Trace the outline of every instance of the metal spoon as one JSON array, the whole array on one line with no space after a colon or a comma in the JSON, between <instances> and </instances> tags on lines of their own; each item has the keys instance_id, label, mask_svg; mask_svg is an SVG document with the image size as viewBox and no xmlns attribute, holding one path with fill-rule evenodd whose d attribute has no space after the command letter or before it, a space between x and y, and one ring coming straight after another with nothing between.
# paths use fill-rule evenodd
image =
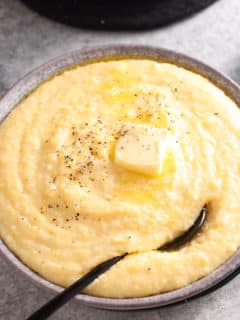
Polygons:
<instances>
[{"instance_id":1,"label":"metal spoon","mask_svg":"<svg viewBox=\"0 0 240 320\"><path fill-rule=\"evenodd\" d=\"M72 298L102 274L129 254L124 252L124 254L110 259L98 265L85 275L81 278L75 282L69 287L65 289L51 300L25 320L45 320L58 309L65 304ZM207 212L207 206L205 205L202 209L199 215L193 225L184 233L173 240L162 246L157 249L163 251L173 250L180 247L191 240L199 231L203 224L205 220Z\"/></svg>"}]
</instances>

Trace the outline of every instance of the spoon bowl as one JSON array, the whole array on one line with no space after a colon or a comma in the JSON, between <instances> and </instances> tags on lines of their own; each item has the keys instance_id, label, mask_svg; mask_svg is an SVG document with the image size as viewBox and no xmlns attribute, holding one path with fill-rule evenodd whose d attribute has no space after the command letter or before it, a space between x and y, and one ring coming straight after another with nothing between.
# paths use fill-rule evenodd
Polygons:
<instances>
[{"instance_id":1,"label":"spoon bowl","mask_svg":"<svg viewBox=\"0 0 240 320\"><path fill-rule=\"evenodd\" d=\"M206 217L207 211L207 207L205 204L199 215L192 226L185 232L176 238L169 242L158 248L158 250L168 251L169 250L174 250L179 248L188 242L191 241L194 236L199 232L201 228L204 223Z\"/></svg>"}]
</instances>

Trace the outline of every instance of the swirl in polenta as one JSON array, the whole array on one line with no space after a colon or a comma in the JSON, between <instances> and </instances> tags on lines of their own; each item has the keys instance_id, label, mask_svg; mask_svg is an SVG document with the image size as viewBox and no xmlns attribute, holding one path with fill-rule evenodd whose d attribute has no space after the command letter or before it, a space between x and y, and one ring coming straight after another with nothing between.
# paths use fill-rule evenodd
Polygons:
<instances>
[{"instance_id":1,"label":"swirl in polenta","mask_svg":"<svg viewBox=\"0 0 240 320\"><path fill-rule=\"evenodd\" d=\"M12 111L0 126L0 235L9 248L27 265L46 279L63 286L68 286L98 264L112 257L128 252L128 256L91 284L84 292L93 295L107 297L141 297L173 290L187 285L213 271L236 251L240 244L240 112L235 102L206 78L176 65L143 59L129 59L97 62L67 70L41 84ZM174 239L192 225L204 204L208 206L207 219L200 233L191 241L177 250L157 252L157 248Z\"/></svg>"}]
</instances>

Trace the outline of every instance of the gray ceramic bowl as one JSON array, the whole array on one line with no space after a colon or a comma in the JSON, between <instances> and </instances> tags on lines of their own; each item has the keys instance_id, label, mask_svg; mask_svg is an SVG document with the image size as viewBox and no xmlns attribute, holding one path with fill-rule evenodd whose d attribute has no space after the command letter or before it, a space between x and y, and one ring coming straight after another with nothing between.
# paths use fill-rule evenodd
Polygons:
<instances>
[{"instance_id":1,"label":"gray ceramic bowl","mask_svg":"<svg viewBox=\"0 0 240 320\"><path fill-rule=\"evenodd\" d=\"M240 106L240 88L232 81L210 67L202 63L184 55L171 51L163 49L144 46L121 46L114 46L100 47L86 50L76 51L57 58L37 68L22 79L7 92L0 102L0 123L7 115L21 100L25 96L40 84L44 80L70 66L96 60L132 57L133 58L145 58L160 61L168 61L194 71L208 78L222 89ZM205 277L183 288L166 293L159 294L142 298L122 299L101 298L83 294L79 294L76 298L79 302L95 307L116 310L133 310L154 308L168 305L198 296L208 292L216 288L225 283L239 272L240 268L240 248L231 258L214 271ZM36 284L40 285L55 292L60 292L62 288L44 279L32 271L25 265L8 249L4 243L0 241L0 251L3 255L29 278L33 280Z\"/></svg>"}]
</instances>

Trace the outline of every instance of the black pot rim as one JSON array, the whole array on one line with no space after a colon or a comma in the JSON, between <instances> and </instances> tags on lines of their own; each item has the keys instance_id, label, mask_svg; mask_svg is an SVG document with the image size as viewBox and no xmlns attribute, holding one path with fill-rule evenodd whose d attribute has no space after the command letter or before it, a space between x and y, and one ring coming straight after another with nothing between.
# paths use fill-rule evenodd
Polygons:
<instances>
[{"instance_id":1,"label":"black pot rim","mask_svg":"<svg viewBox=\"0 0 240 320\"><path fill-rule=\"evenodd\" d=\"M77 27L101 30L139 30L150 29L163 26L172 23L176 22L195 14L213 4L216 0L160 0L133 0L129 1L125 0L118 1L106 0L77 1L73 0L53 0L46 2L42 0L22 0L23 3L40 14L55 21Z\"/></svg>"}]
</instances>

